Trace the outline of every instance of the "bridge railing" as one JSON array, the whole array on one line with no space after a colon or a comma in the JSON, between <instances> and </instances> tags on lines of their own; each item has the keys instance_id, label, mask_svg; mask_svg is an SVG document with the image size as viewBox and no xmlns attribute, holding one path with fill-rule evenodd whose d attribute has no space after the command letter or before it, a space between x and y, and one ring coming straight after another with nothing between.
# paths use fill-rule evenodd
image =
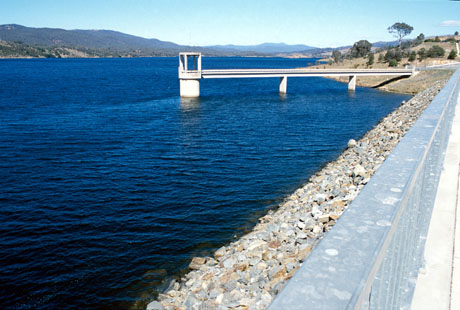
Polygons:
<instances>
[{"instance_id":1,"label":"bridge railing","mask_svg":"<svg viewBox=\"0 0 460 310\"><path fill-rule=\"evenodd\" d=\"M425 240L430 220L456 105L459 99L460 68L454 74L445 86L409 131L332 229L303 264L270 306L269 310L288 309L409 309L418 273L421 266Z\"/></svg>"}]
</instances>

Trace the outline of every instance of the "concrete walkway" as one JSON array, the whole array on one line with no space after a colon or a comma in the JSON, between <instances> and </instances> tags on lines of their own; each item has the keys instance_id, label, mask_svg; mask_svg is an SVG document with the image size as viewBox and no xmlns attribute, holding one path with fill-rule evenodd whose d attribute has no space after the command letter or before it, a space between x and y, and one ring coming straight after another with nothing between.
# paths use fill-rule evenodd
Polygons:
<instances>
[{"instance_id":1,"label":"concrete walkway","mask_svg":"<svg viewBox=\"0 0 460 310\"><path fill-rule=\"evenodd\" d=\"M460 187L459 176L460 154L460 98L459 96L452 126L452 130L447 147L445 159L429 229L424 252L425 266L420 271L417 281L411 309L460 309L460 203L459 199Z\"/></svg>"}]
</instances>

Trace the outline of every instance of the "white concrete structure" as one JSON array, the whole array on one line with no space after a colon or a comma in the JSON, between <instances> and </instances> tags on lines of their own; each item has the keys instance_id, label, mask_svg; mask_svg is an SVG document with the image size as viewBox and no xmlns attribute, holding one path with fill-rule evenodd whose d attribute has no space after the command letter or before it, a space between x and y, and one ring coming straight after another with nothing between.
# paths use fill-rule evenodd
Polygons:
<instances>
[{"instance_id":1,"label":"white concrete structure","mask_svg":"<svg viewBox=\"0 0 460 310\"><path fill-rule=\"evenodd\" d=\"M180 90L180 97L200 97L200 81L202 73L201 72L201 53L179 53L179 68Z\"/></svg>"},{"instance_id":2,"label":"white concrete structure","mask_svg":"<svg viewBox=\"0 0 460 310\"><path fill-rule=\"evenodd\" d=\"M282 76L284 77L280 77L280 81L279 90L280 94L286 94L287 92L287 76Z\"/></svg>"},{"instance_id":3,"label":"white concrete structure","mask_svg":"<svg viewBox=\"0 0 460 310\"><path fill-rule=\"evenodd\" d=\"M349 76L348 90L354 91L356 87L356 75L352 75L354 76Z\"/></svg>"},{"instance_id":4,"label":"white concrete structure","mask_svg":"<svg viewBox=\"0 0 460 310\"><path fill-rule=\"evenodd\" d=\"M201 65L201 53L179 53L179 67L180 93L181 97L199 97L200 93L200 89L199 82L201 78L251 78L274 77L280 77L279 91L284 95L287 91L287 77L323 77L348 76L349 80L348 89L353 91L356 87L356 80L357 76L372 76L377 75L400 76L410 76L416 73L414 69L218 69L202 70Z\"/></svg>"}]
</instances>

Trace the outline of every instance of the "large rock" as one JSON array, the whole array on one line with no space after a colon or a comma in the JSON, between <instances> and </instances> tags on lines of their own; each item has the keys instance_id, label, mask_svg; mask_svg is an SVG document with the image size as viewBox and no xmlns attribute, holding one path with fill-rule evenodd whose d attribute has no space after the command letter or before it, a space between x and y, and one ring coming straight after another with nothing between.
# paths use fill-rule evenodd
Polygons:
<instances>
[{"instance_id":1,"label":"large rock","mask_svg":"<svg viewBox=\"0 0 460 310\"><path fill-rule=\"evenodd\" d=\"M356 178L356 176L367 177L367 173L366 169L362 166L360 165L356 165L354 169L353 170L353 174Z\"/></svg>"},{"instance_id":2,"label":"large rock","mask_svg":"<svg viewBox=\"0 0 460 310\"><path fill-rule=\"evenodd\" d=\"M153 301L151 302L147 305L146 310L163 310L164 308L160 302L156 301Z\"/></svg>"},{"instance_id":3,"label":"large rock","mask_svg":"<svg viewBox=\"0 0 460 310\"><path fill-rule=\"evenodd\" d=\"M200 267L204 265L206 263L206 259L202 257L194 257L189 265L189 269L196 270L200 269Z\"/></svg>"},{"instance_id":4,"label":"large rock","mask_svg":"<svg viewBox=\"0 0 460 310\"><path fill-rule=\"evenodd\" d=\"M352 139L350 139L347 144L348 148L352 148L356 146L357 144L356 140Z\"/></svg>"},{"instance_id":5,"label":"large rock","mask_svg":"<svg viewBox=\"0 0 460 310\"><path fill-rule=\"evenodd\" d=\"M266 244L266 242L261 240L256 240L249 244L249 246L247 248L248 251L251 251Z\"/></svg>"}]
</instances>

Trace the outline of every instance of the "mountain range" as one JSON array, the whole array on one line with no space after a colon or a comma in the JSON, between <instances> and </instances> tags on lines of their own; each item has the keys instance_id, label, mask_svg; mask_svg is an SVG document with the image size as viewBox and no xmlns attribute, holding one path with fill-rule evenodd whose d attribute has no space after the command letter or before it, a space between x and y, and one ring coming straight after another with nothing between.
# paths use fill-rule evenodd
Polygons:
<instances>
[{"instance_id":1,"label":"mountain range","mask_svg":"<svg viewBox=\"0 0 460 310\"><path fill-rule=\"evenodd\" d=\"M290 45L283 43L264 43L257 45L231 45L233 44L225 45L221 45L207 46L207 47L215 50L234 51L239 51L256 52L269 54L284 53L289 53L302 52L310 50L315 49L315 47L304 45L299 44L295 45Z\"/></svg>"},{"instance_id":2,"label":"mountain range","mask_svg":"<svg viewBox=\"0 0 460 310\"><path fill-rule=\"evenodd\" d=\"M8 57L8 53L18 57L23 56L37 57L44 56L81 57L102 57L106 56L115 57L144 56L175 56L182 51L199 51L210 56L261 56L306 51L315 48L307 45L289 45L282 43L266 43L252 46L232 45L208 46L202 47L181 45L171 42L145 38L110 30L68 30L56 28L35 28L14 24L0 25L0 56Z\"/></svg>"}]
</instances>

